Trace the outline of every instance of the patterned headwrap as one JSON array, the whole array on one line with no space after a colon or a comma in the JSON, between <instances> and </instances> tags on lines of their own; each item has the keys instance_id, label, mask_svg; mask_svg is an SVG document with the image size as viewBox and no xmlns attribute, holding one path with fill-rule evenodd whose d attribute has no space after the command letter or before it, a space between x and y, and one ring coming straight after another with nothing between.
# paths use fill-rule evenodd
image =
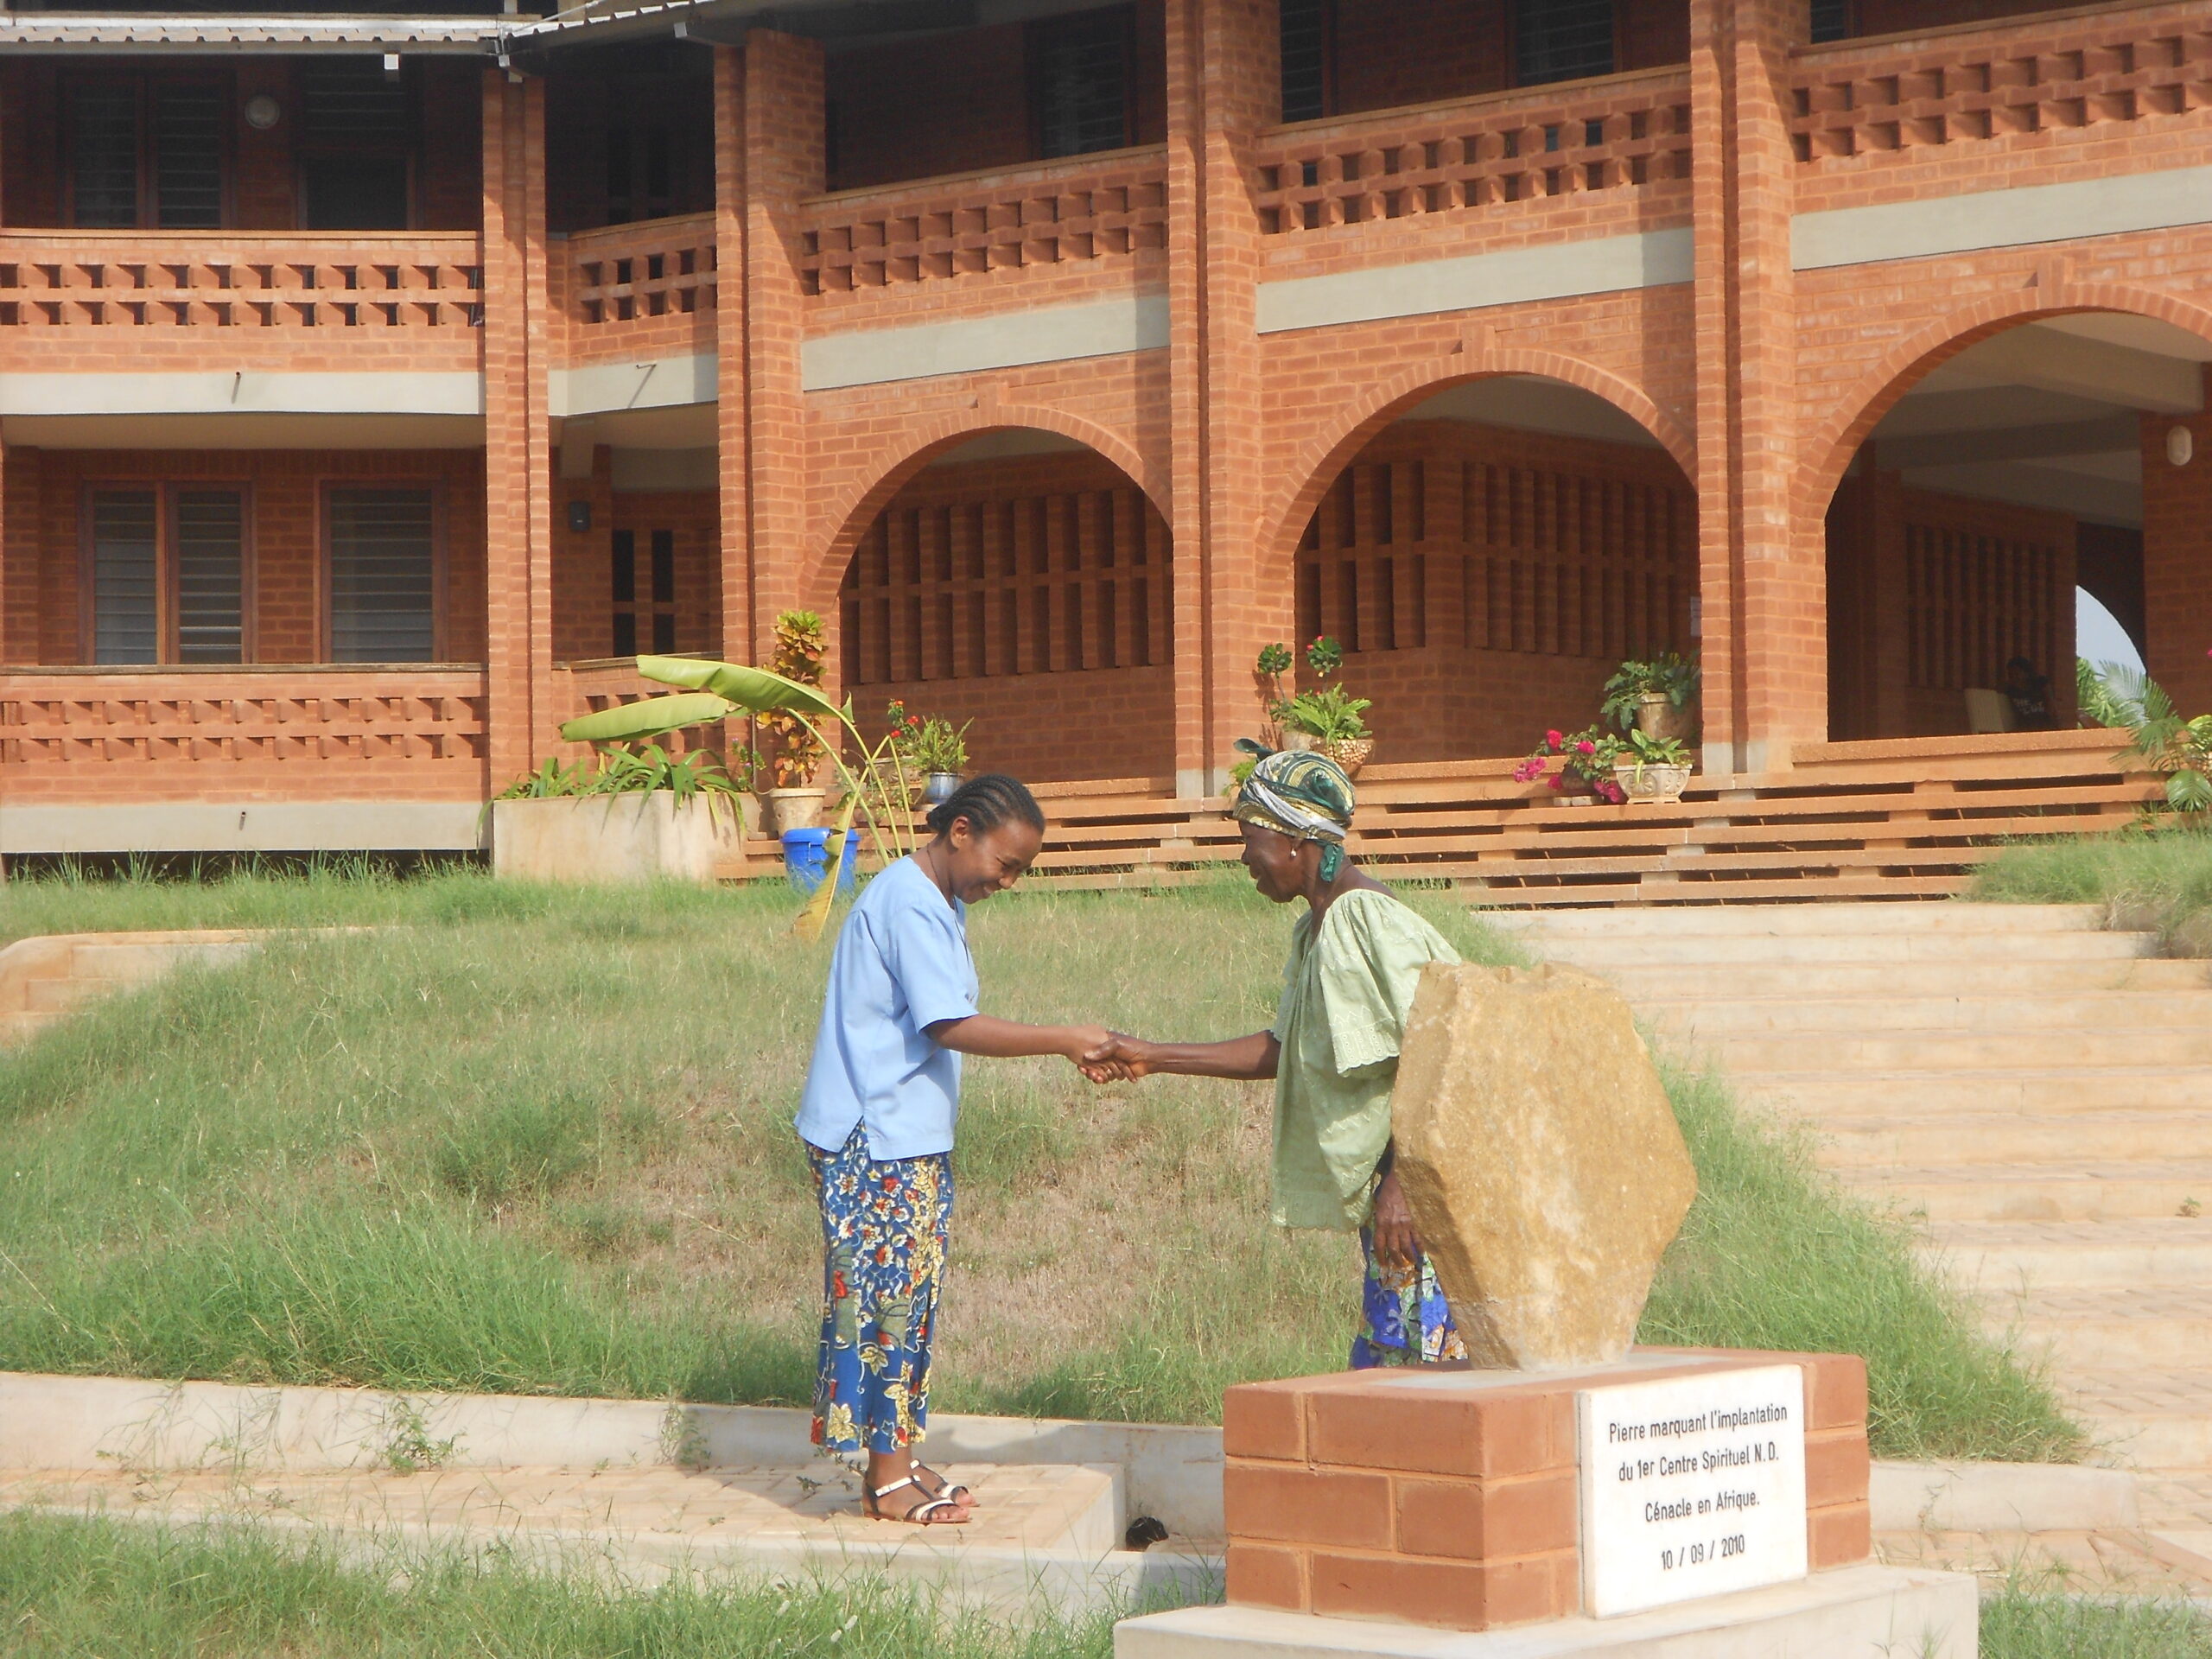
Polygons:
<instances>
[{"instance_id":1,"label":"patterned headwrap","mask_svg":"<svg viewBox=\"0 0 2212 1659\"><path fill-rule=\"evenodd\" d=\"M1342 867L1344 840L1351 823L1357 800L1350 778L1336 762L1314 752L1273 752L1249 739L1239 740L1237 748L1257 758L1255 766L1242 785L1232 809L1232 817L1300 840L1319 842L1323 849L1319 875L1323 881L1332 881Z\"/></svg>"}]
</instances>

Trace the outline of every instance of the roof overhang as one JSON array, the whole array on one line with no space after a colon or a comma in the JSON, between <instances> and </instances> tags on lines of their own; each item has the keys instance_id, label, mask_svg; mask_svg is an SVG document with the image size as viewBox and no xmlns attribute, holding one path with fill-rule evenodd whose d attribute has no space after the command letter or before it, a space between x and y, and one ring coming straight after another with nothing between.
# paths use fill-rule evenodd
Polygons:
<instances>
[{"instance_id":1,"label":"roof overhang","mask_svg":"<svg viewBox=\"0 0 2212 1659\"><path fill-rule=\"evenodd\" d=\"M495 16L460 17L260 16L243 16L25 12L0 12L0 51L63 54L369 54L493 55L501 27L515 20Z\"/></svg>"}]
</instances>

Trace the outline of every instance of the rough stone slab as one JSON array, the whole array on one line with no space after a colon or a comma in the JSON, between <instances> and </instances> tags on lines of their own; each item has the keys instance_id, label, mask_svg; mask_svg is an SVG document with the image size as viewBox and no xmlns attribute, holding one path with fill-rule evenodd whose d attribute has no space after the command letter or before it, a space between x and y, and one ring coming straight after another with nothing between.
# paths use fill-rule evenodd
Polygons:
<instances>
[{"instance_id":1,"label":"rough stone slab","mask_svg":"<svg viewBox=\"0 0 2212 1659\"><path fill-rule=\"evenodd\" d=\"M1628 1353L1656 1268L1696 1194L1695 1173L1658 1073L1621 996L1595 976L1573 968L1503 969L1440 962L1427 967L1408 1022L1391 1110L1397 1167L1421 1236L1476 1365L1541 1371L1616 1361Z\"/></svg>"},{"instance_id":2,"label":"rough stone slab","mask_svg":"<svg viewBox=\"0 0 2212 1659\"><path fill-rule=\"evenodd\" d=\"M1189 1608L1122 1622L1116 1630L1115 1659L1975 1659L1978 1642L1978 1586L1969 1575L1869 1566L1839 1569L1792 1584L1723 1596L1608 1621L1578 1617L1487 1633L1453 1633L1230 1606Z\"/></svg>"},{"instance_id":3,"label":"rough stone slab","mask_svg":"<svg viewBox=\"0 0 2212 1659\"><path fill-rule=\"evenodd\" d=\"M1872 1465L1870 1491L1873 1529L1883 1532L1923 1529L1982 1533L2097 1531L2110 1529L2132 1529L2141 1524L2136 1478L2131 1471L2079 1465L1981 1463L1923 1464L1878 1461Z\"/></svg>"}]
</instances>

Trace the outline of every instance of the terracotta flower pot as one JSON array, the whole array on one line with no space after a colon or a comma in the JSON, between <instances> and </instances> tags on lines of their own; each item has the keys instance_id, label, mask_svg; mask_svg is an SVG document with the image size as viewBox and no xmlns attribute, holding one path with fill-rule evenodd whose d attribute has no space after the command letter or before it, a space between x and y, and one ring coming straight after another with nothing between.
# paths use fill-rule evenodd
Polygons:
<instances>
[{"instance_id":1,"label":"terracotta flower pot","mask_svg":"<svg viewBox=\"0 0 2212 1659\"><path fill-rule=\"evenodd\" d=\"M770 789L763 796L773 819L772 830L779 835L792 830L818 828L826 792L820 785Z\"/></svg>"},{"instance_id":2,"label":"terracotta flower pot","mask_svg":"<svg viewBox=\"0 0 2212 1659\"><path fill-rule=\"evenodd\" d=\"M1372 738L1313 741L1311 747L1316 752L1334 761L1349 775L1356 776L1374 747Z\"/></svg>"},{"instance_id":3,"label":"terracotta flower pot","mask_svg":"<svg viewBox=\"0 0 2212 1659\"><path fill-rule=\"evenodd\" d=\"M1645 692L1639 699L1636 715L1638 730L1657 740L1673 739L1687 744L1695 733L1694 709L1692 705L1675 706L1665 692Z\"/></svg>"}]
</instances>

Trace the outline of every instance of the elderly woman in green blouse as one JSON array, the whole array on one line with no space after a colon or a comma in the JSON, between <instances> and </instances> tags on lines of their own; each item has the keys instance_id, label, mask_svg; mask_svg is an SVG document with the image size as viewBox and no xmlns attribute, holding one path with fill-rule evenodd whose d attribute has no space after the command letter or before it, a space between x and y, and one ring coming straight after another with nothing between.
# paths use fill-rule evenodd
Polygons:
<instances>
[{"instance_id":1,"label":"elderly woman in green blouse","mask_svg":"<svg viewBox=\"0 0 2212 1659\"><path fill-rule=\"evenodd\" d=\"M1084 1057L1089 1068L1135 1077L1160 1073L1274 1081L1273 1219L1282 1226L1358 1230L1366 1266L1361 1325L1351 1357L1354 1368L1465 1361L1465 1350L1417 1237L1392 1161L1391 1097L1405 1022L1425 963L1459 959L1438 931L1347 858L1344 845L1356 804L1351 779L1333 761L1313 753L1272 753L1245 742L1259 760L1233 806L1243 838L1243 862L1262 895L1279 905L1303 899L1308 911L1295 923L1279 1013L1272 1028L1221 1043L1166 1044L1117 1035L1110 1046Z\"/></svg>"}]
</instances>

